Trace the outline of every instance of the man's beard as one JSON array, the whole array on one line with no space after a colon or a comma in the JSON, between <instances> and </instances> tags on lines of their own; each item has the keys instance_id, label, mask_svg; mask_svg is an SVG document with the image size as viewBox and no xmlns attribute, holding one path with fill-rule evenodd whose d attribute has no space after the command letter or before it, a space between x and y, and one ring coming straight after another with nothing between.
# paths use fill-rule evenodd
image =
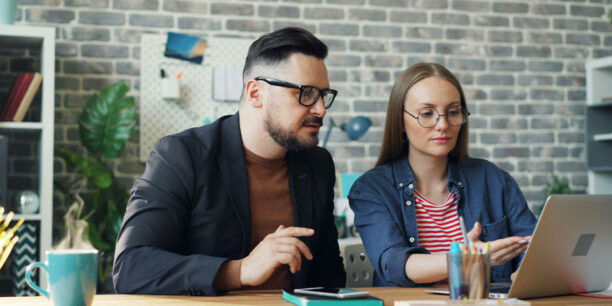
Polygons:
<instances>
[{"instance_id":1,"label":"man's beard","mask_svg":"<svg viewBox=\"0 0 612 306\"><path fill-rule=\"evenodd\" d=\"M295 151L299 151L311 148L317 146L319 141L318 132L312 132L306 139L300 140L294 131L292 132L282 128L278 122L268 113L264 122L266 130L275 142L288 150ZM301 123L302 126L309 123L317 123L322 126L322 117L311 116Z\"/></svg>"}]
</instances>

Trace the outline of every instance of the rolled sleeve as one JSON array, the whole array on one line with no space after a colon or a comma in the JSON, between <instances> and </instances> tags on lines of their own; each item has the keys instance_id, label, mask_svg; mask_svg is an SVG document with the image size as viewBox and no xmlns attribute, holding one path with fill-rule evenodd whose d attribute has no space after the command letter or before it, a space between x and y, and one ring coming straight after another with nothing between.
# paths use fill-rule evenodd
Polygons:
<instances>
[{"instance_id":1,"label":"rolled sleeve","mask_svg":"<svg viewBox=\"0 0 612 306\"><path fill-rule=\"evenodd\" d=\"M377 275L374 279L374 286L392 286L413 287L421 285L408 278L405 272L405 265L408 258L411 254L425 254L430 253L424 248L410 245L406 239L407 235L401 221L401 213L398 208L390 206L394 201L380 201L389 197L375 194L376 187L357 181L353 187L349 196L349 204L355 215L355 224Z\"/></svg>"},{"instance_id":2,"label":"rolled sleeve","mask_svg":"<svg viewBox=\"0 0 612 306\"><path fill-rule=\"evenodd\" d=\"M405 271L405 267L408 257L413 254L430 254L425 248L419 247L396 247L389 249L382 254L381 266L384 272L385 279L391 284L395 286L408 287L416 287L428 284L419 284L408 278Z\"/></svg>"},{"instance_id":3,"label":"rolled sleeve","mask_svg":"<svg viewBox=\"0 0 612 306\"><path fill-rule=\"evenodd\" d=\"M505 185L504 204L505 215L509 218L508 226L509 224L509 235L526 236L531 235L535 228L537 221L527 205L527 202L516 181L509 174L504 172L506 187Z\"/></svg>"},{"instance_id":4,"label":"rolled sleeve","mask_svg":"<svg viewBox=\"0 0 612 306\"><path fill-rule=\"evenodd\" d=\"M516 181L509 174L504 172L506 185L504 199L504 208L506 216L510 219L507 223L509 228L509 236L527 236L532 235L537 223L537 220L528 207L527 202ZM518 269L524 257L524 253L521 253L519 256L512 260L512 265L510 273Z\"/></svg>"}]
</instances>

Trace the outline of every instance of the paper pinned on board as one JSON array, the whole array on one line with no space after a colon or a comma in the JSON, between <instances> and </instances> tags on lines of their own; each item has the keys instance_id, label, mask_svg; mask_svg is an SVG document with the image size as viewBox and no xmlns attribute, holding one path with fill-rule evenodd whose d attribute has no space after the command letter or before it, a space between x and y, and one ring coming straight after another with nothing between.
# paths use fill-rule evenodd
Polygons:
<instances>
[{"instance_id":1,"label":"paper pinned on board","mask_svg":"<svg viewBox=\"0 0 612 306\"><path fill-rule=\"evenodd\" d=\"M238 102L240 99L242 91L242 70L240 67L230 66L215 66L213 72L213 100L227 102Z\"/></svg>"},{"instance_id":2,"label":"paper pinned on board","mask_svg":"<svg viewBox=\"0 0 612 306\"><path fill-rule=\"evenodd\" d=\"M207 42L199 37L173 32L168 32L164 56L187 61L198 64L202 64Z\"/></svg>"}]
</instances>

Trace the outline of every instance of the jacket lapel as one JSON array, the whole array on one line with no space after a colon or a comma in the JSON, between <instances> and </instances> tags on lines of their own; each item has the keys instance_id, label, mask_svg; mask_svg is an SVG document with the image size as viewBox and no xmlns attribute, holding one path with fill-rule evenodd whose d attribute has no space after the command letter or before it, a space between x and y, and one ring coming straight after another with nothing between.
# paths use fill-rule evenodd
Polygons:
<instances>
[{"instance_id":1,"label":"jacket lapel","mask_svg":"<svg viewBox=\"0 0 612 306\"><path fill-rule=\"evenodd\" d=\"M251 216L249 194L249 190L244 153L241 137L239 123L239 115L237 113L221 123L221 142L219 154L217 157L219 169L220 178L224 185L231 203L238 217L243 229L243 239L244 243L242 252L244 257L248 254L251 236Z\"/></svg>"},{"instance_id":2,"label":"jacket lapel","mask_svg":"<svg viewBox=\"0 0 612 306\"><path fill-rule=\"evenodd\" d=\"M312 192L311 179L312 181L310 169L306 165L306 163L298 152L289 151L287 154L287 158L289 171L290 183L294 213L295 226L313 228ZM308 246L312 237L304 237L304 240Z\"/></svg>"},{"instance_id":3,"label":"jacket lapel","mask_svg":"<svg viewBox=\"0 0 612 306\"><path fill-rule=\"evenodd\" d=\"M301 227L314 228L313 220L312 185L311 186L312 179L310 170L301 156L298 152L289 151L287 155L290 183L294 213L295 226ZM310 261L303 259L302 264L302 269L292 277L292 287L295 288L305 287L308 279L308 272L310 269ZM309 237L299 237L314 253L313 246L313 236ZM320 234L315 232L315 235Z\"/></svg>"}]
</instances>

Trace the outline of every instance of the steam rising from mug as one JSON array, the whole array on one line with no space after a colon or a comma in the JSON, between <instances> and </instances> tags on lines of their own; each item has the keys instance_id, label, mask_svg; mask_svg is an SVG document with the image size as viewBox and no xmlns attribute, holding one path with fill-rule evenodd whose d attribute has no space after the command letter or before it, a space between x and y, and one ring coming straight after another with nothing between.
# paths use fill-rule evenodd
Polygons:
<instances>
[{"instance_id":1,"label":"steam rising from mug","mask_svg":"<svg viewBox=\"0 0 612 306\"><path fill-rule=\"evenodd\" d=\"M66 227L66 236L54 248L54 250L85 249L94 249L87 236L83 234L88 225L86 221L79 218L84 205L83 199L76 193L76 200L70 207L67 213L65 214L64 219Z\"/></svg>"}]
</instances>

